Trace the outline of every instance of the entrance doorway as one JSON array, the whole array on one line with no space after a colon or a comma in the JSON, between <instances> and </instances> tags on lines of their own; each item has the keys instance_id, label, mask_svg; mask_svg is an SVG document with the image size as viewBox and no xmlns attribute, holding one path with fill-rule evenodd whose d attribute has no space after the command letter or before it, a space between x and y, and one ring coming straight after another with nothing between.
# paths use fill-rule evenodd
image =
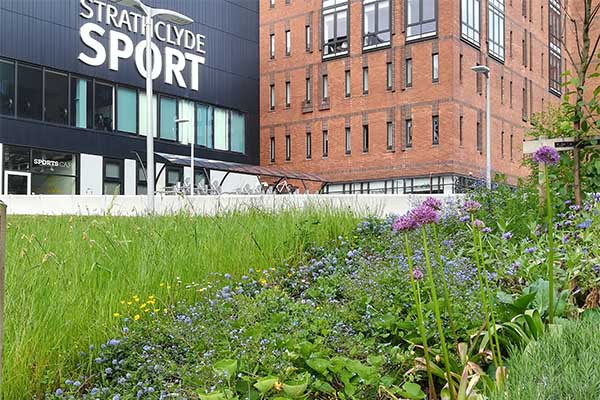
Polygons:
<instances>
[{"instance_id":1,"label":"entrance doorway","mask_svg":"<svg viewBox=\"0 0 600 400\"><path fill-rule=\"evenodd\" d=\"M18 172L6 171L4 178L4 193L10 195L31 195L31 174L27 172Z\"/></svg>"}]
</instances>

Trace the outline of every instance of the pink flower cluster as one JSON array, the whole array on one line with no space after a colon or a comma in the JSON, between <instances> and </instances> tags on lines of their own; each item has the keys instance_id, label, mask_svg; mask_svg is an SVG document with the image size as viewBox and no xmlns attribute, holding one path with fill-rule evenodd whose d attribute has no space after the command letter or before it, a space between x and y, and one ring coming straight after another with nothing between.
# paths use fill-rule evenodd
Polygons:
<instances>
[{"instance_id":1,"label":"pink flower cluster","mask_svg":"<svg viewBox=\"0 0 600 400\"><path fill-rule=\"evenodd\" d=\"M409 211L406 215L398 217L394 222L392 226L392 229L397 232L404 232L416 229L427 224L437 224L439 221L439 215L438 211L442 209L442 204L440 200L429 197L419 206Z\"/></svg>"}]
</instances>

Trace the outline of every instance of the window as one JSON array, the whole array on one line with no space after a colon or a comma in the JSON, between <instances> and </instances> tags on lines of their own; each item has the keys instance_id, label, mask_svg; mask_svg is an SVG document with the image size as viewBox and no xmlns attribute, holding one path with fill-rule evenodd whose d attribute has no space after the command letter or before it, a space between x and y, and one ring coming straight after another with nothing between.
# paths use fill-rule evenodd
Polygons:
<instances>
[{"instance_id":1,"label":"window","mask_svg":"<svg viewBox=\"0 0 600 400\"><path fill-rule=\"evenodd\" d=\"M462 0L461 5L461 37L468 42L473 44L478 47L480 46L480 0Z\"/></svg>"},{"instance_id":2,"label":"window","mask_svg":"<svg viewBox=\"0 0 600 400\"><path fill-rule=\"evenodd\" d=\"M434 145L438 145L439 143L439 116L435 115L432 118L432 144Z\"/></svg>"},{"instance_id":3,"label":"window","mask_svg":"<svg viewBox=\"0 0 600 400\"><path fill-rule=\"evenodd\" d=\"M245 115L242 113L234 111L230 111L231 126L231 130L230 134L231 138L231 143L230 150L236 152L245 153Z\"/></svg>"},{"instance_id":4,"label":"window","mask_svg":"<svg viewBox=\"0 0 600 400\"><path fill-rule=\"evenodd\" d=\"M406 24L406 39L411 40L437 35L437 0L406 0L405 14Z\"/></svg>"},{"instance_id":5,"label":"window","mask_svg":"<svg viewBox=\"0 0 600 400\"><path fill-rule=\"evenodd\" d=\"M323 41L322 45L323 49L323 58L328 58L348 54L349 47L348 36L349 29L348 8L348 0L324 0L322 13L323 23Z\"/></svg>"},{"instance_id":6,"label":"window","mask_svg":"<svg viewBox=\"0 0 600 400\"><path fill-rule=\"evenodd\" d=\"M270 58L273 59L275 58L275 35L276 34L272 33L270 35L270 48L269 46L270 52Z\"/></svg>"},{"instance_id":7,"label":"window","mask_svg":"<svg viewBox=\"0 0 600 400\"><path fill-rule=\"evenodd\" d=\"M548 56L549 66L549 88L552 93L560 96L561 92L561 76L562 72L561 57L561 19L560 0L550 0L549 9L549 52Z\"/></svg>"},{"instance_id":8,"label":"window","mask_svg":"<svg viewBox=\"0 0 600 400\"><path fill-rule=\"evenodd\" d=\"M285 40L286 56L289 56L291 53L291 32L290 30L286 30L285 33Z\"/></svg>"},{"instance_id":9,"label":"window","mask_svg":"<svg viewBox=\"0 0 600 400\"><path fill-rule=\"evenodd\" d=\"M94 127L99 130L110 131L114 130L113 119L114 93L112 85L96 82L95 85L94 120Z\"/></svg>"},{"instance_id":10,"label":"window","mask_svg":"<svg viewBox=\"0 0 600 400\"><path fill-rule=\"evenodd\" d=\"M306 159L311 159L312 155L312 143L311 132L307 132L306 135Z\"/></svg>"},{"instance_id":11,"label":"window","mask_svg":"<svg viewBox=\"0 0 600 400\"><path fill-rule=\"evenodd\" d=\"M285 85L285 105L286 107L290 107L291 103L291 84L288 80Z\"/></svg>"},{"instance_id":12,"label":"window","mask_svg":"<svg viewBox=\"0 0 600 400\"><path fill-rule=\"evenodd\" d=\"M463 117L462 114L459 118L459 146L463 147Z\"/></svg>"},{"instance_id":13,"label":"window","mask_svg":"<svg viewBox=\"0 0 600 400\"><path fill-rule=\"evenodd\" d=\"M346 70L345 73L345 97L350 97L351 95L351 74L349 70Z\"/></svg>"},{"instance_id":14,"label":"window","mask_svg":"<svg viewBox=\"0 0 600 400\"><path fill-rule=\"evenodd\" d=\"M275 139L276 138L272 137L270 139L270 162L275 162Z\"/></svg>"},{"instance_id":15,"label":"window","mask_svg":"<svg viewBox=\"0 0 600 400\"><path fill-rule=\"evenodd\" d=\"M501 157L503 160L504 156L504 131L501 131Z\"/></svg>"},{"instance_id":16,"label":"window","mask_svg":"<svg viewBox=\"0 0 600 400\"><path fill-rule=\"evenodd\" d=\"M323 75L322 78L322 99L323 101L327 101L328 99L328 75Z\"/></svg>"},{"instance_id":17,"label":"window","mask_svg":"<svg viewBox=\"0 0 600 400\"><path fill-rule=\"evenodd\" d=\"M150 127L148 127L147 108L147 97L144 91L139 90L138 93L139 102L138 103L139 106L138 111L138 130L140 135L148 136L147 135ZM153 94L152 101L152 126L153 136L157 138L158 106L158 96Z\"/></svg>"},{"instance_id":18,"label":"window","mask_svg":"<svg viewBox=\"0 0 600 400\"><path fill-rule=\"evenodd\" d=\"M368 94L369 86L369 82L368 67L363 67L363 94Z\"/></svg>"},{"instance_id":19,"label":"window","mask_svg":"<svg viewBox=\"0 0 600 400\"><path fill-rule=\"evenodd\" d=\"M406 87L411 87L412 85L412 60L413 59L410 58L406 59L406 74L405 78L406 82Z\"/></svg>"},{"instance_id":20,"label":"window","mask_svg":"<svg viewBox=\"0 0 600 400\"><path fill-rule=\"evenodd\" d=\"M174 166L167 166L165 169L166 188L170 188L174 187L178 184L183 182L183 168Z\"/></svg>"},{"instance_id":21,"label":"window","mask_svg":"<svg viewBox=\"0 0 600 400\"><path fill-rule=\"evenodd\" d=\"M196 104L196 145L212 148L214 141L213 130L213 107L201 104Z\"/></svg>"},{"instance_id":22,"label":"window","mask_svg":"<svg viewBox=\"0 0 600 400\"><path fill-rule=\"evenodd\" d=\"M459 82L462 83L463 77L463 54L460 54L459 57Z\"/></svg>"},{"instance_id":23,"label":"window","mask_svg":"<svg viewBox=\"0 0 600 400\"><path fill-rule=\"evenodd\" d=\"M123 132L135 134L137 133L137 112L138 106L137 99L138 99L136 90L122 87L118 87L117 92L117 130Z\"/></svg>"},{"instance_id":24,"label":"window","mask_svg":"<svg viewBox=\"0 0 600 400\"><path fill-rule=\"evenodd\" d=\"M386 65L386 87L388 90L392 90L393 86L393 64L390 62L389 61Z\"/></svg>"},{"instance_id":25,"label":"window","mask_svg":"<svg viewBox=\"0 0 600 400\"><path fill-rule=\"evenodd\" d=\"M310 52L312 49L312 38L311 36L312 34L310 25L306 25L305 28L305 47L306 51Z\"/></svg>"},{"instance_id":26,"label":"window","mask_svg":"<svg viewBox=\"0 0 600 400\"><path fill-rule=\"evenodd\" d=\"M439 55L437 54L432 54L432 82L436 83L437 82L439 81Z\"/></svg>"},{"instance_id":27,"label":"window","mask_svg":"<svg viewBox=\"0 0 600 400\"><path fill-rule=\"evenodd\" d=\"M388 120L386 128L387 138L387 145L386 147L388 151L392 151L394 148L394 134L393 123L389 121Z\"/></svg>"},{"instance_id":28,"label":"window","mask_svg":"<svg viewBox=\"0 0 600 400\"><path fill-rule=\"evenodd\" d=\"M274 8L275 6L275 0L270 0L270 8Z\"/></svg>"},{"instance_id":29,"label":"window","mask_svg":"<svg viewBox=\"0 0 600 400\"><path fill-rule=\"evenodd\" d=\"M270 86L270 109L271 111L275 110L275 86L276 85L272 84Z\"/></svg>"},{"instance_id":30,"label":"window","mask_svg":"<svg viewBox=\"0 0 600 400\"><path fill-rule=\"evenodd\" d=\"M120 195L124 194L124 186L123 182L124 178L123 167L123 161L119 160L105 159L104 158L103 185L103 195Z\"/></svg>"},{"instance_id":31,"label":"window","mask_svg":"<svg viewBox=\"0 0 600 400\"><path fill-rule=\"evenodd\" d=\"M390 31L391 19L390 4L390 0L363 0L363 18L364 22L363 39L363 49L370 49L389 45L391 40Z\"/></svg>"},{"instance_id":32,"label":"window","mask_svg":"<svg viewBox=\"0 0 600 400\"><path fill-rule=\"evenodd\" d=\"M408 148L412 148L412 141L413 137L412 132L412 119L407 119L405 122L405 147Z\"/></svg>"},{"instance_id":33,"label":"window","mask_svg":"<svg viewBox=\"0 0 600 400\"><path fill-rule=\"evenodd\" d=\"M527 65L527 30L525 29L523 33L522 46L522 65L526 67Z\"/></svg>"},{"instance_id":34,"label":"window","mask_svg":"<svg viewBox=\"0 0 600 400\"><path fill-rule=\"evenodd\" d=\"M291 139L290 135L286 135L285 138L285 157L286 161L290 161L291 157Z\"/></svg>"},{"instance_id":35,"label":"window","mask_svg":"<svg viewBox=\"0 0 600 400\"><path fill-rule=\"evenodd\" d=\"M511 80L509 83L509 100L510 108L514 107L513 106L513 83Z\"/></svg>"},{"instance_id":36,"label":"window","mask_svg":"<svg viewBox=\"0 0 600 400\"><path fill-rule=\"evenodd\" d=\"M504 90L504 78L505 77L501 76L501 97L500 95L501 104L504 104L504 99L505 95Z\"/></svg>"},{"instance_id":37,"label":"window","mask_svg":"<svg viewBox=\"0 0 600 400\"><path fill-rule=\"evenodd\" d=\"M488 0L488 51L490 55L504 62L504 0Z\"/></svg>"},{"instance_id":38,"label":"window","mask_svg":"<svg viewBox=\"0 0 600 400\"><path fill-rule=\"evenodd\" d=\"M45 90L44 94L45 98L45 105L44 109L45 113L45 120L48 122L67 125L69 122L69 82L67 74L58 73L46 70L45 73Z\"/></svg>"},{"instance_id":39,"label":"window","mask_svg":"<svg viewBox=\"0 0 600 400\"><path fill-rule=\"evenodd\" d=\"M363 152L366 153L369 151L369 129L368 125L363 125L363 131L362 129L363 135L362 133L363 145Z\"/></svg>"},{"instance_id":40,"label":"window","mask_svg":"<svg viewBox=\"0 0 600 400\"><path fill-rule=\"evenodd\" d=\"M513 138L514 136L511 132L510 139L510 144L509 142L510 147L509 152L510 150L510 159L512 162L513 158Z\"/></svg>"},{"instance_id":41,"label":"window","mask_svg":"<svg viewBox=\"0 0 600 400\"><path fill-rule=\"evenodd\" d=\"M521 0L522 4L522 16L527 17L527 0Z\"/></svg>"},{"instance_id":42,"label":"window","mask_svg":"<svg viewBox=\"0 0 600 400\"><path fill-rule=\"evenodd\" d=\"M214 148L218 150L229 150L230 139L229 134L229 114L228 110L220 108L214 107Z\"/></svg>"},{"instance_id":43,"label":"window","mask_svg":"<svg viewBox=\"0 0 600 400\"><path fill-rule=\"evenodd\" d=\"M477 151L481 152L482 150L482 133L481 120L480 122L481 116L479 115L476 127L476 143Z\"/></svg>"},{"instance_id":44,"label":"window","mask_svg":"<svg viewBox=\"0 0 600 400\"><path fill-rule=\"evenodd\" d=\"M42 119L42 73L41 69L20 64L18 66L18 78L17 97L18 101L17 110L17 115L21 117L40 120Z\"/></svg>"},{"instance_id":45,"label":"window","mask_svg":"<svg viewBox=\"0 0 600 400\"><path fill-rule=\"evenodd\" d=\"M306 90L305 97L305 101L306 103L310 103L311 102L312 94L312 90L311 79L312 78L308 77L306 79L306 83L305 92Z\"/></svg>"},{"instance_id":46,"label":"window","mask_svg":"<svg viewBox=\"0 0 600 400\"><path fill-rule=\"evenodd\" d=\"M178 136L177 133L177 100L173 98L162 96L160 96L159 109L159 138L176 141Z\"/></svg>"},{"instance_id":47,"label":"window","mask_svg":"<svg viewBox=\"0 0 600 400\"><path fill-rule=\"evenodd\" d=\"M322 149L323 157L327 157L328 155L328 132L327 130L323 130L322 135Z\"/></svg>"},{"instance_id":48,"label":"window","mask_svg":"<svg viewBox=\"0 0 600 400\"><path fill-rule=\"evenodd\" d=\"M351 129L350 127L346 127L345 130L345 154L349 155L350 153L351 155Z\"/></svg>"},{"instance_id":49,"label":"window","mask_svg":"<svg viewBox=\"0 0 600 400\"><path fill-rule=\"evenodd\" d=\"M527 84L527 80L525 77L525 79L522 90L522 119L523 121L527 121L528 111L528 105Z\"/></svg>"},{"instance_id":50,"label":"window","mask_svg":"<svg viewBox=\"0 0 600 400\"><path fill-rule=\"evenodd\" d=\"M145 167L145 165L139 163L139 162L135 164L137 164L136 179L136 194L139 195L143 195L147 194L147 180L146 175L147 171Z\"/></svg>"},{"instance_id":51,"label":"window","mask_svg":"<svg viewBox=\"0 0 600 400\"><path fill-rule=\"evenodd\" d=\"M14 115L15 109L15 64L4 60L0 60L0 114L5 115Z\"/></svg>"},{"instance_id":52,"label":"window","mask_svg":"<svg viewBox=\"0 0 600 400\"><path fill-rule=\"evenodd\" d=\"M512 59L513 55L513 33L511 29L509 36L509 48L510 56Z\"/></svg>"}]
</instances>

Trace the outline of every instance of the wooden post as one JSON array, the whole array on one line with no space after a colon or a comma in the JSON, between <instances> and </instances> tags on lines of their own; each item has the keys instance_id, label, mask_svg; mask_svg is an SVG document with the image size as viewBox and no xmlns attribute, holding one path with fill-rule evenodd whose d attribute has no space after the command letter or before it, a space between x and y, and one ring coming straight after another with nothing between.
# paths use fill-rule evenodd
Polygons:
<instances>
[{"instance_id":1,"label":"wooden post","mask_svg":"<svg viewBox=\"0 0 600 400\"><path fill-rule=\"evenodd\" d=\"M4 334L3 330L4 316L4 300L5 278L5 267L6 245L6 240L7 236L6 233L7 223L6 218L7 214L6 210L7 206L0 200L0 400L2 399L2 392L3 354L3 350Z\"/></svg>"}]
</instances>

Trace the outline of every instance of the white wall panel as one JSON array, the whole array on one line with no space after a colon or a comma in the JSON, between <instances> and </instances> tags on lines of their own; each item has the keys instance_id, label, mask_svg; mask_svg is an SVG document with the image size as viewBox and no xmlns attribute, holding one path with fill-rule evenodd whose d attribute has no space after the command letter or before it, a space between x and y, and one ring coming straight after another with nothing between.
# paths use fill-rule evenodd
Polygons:
<instances>
[{"instance_id":1,"label":"white wall panel","mask_svg":"<svg viewBox=\"0 0 600 400\"><path fill-rule=\"evenodd\" d=\"M86 154L82 153L80 156L80 194L85 195L103 195L103 157L101 156Z\"/></svg>"},{"instance_id":2,"label":"white wall panel","mask_svg":"<svg viewBox=\"0 0 600 400\"><path fill-rule=\"evenodd\" d=\"M128 159L124 159L124 195L136 195L136 160Z\"/></svg>"}]
</instances>

